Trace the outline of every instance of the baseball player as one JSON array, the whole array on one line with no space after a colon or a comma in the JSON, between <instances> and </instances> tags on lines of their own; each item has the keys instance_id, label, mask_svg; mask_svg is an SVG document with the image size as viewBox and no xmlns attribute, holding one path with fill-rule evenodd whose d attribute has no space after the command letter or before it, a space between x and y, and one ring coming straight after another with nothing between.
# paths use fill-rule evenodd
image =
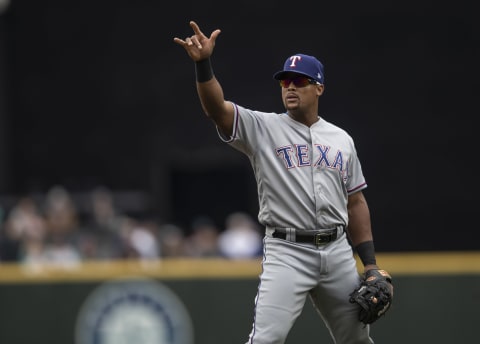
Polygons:
<instances>
[{"instance_id":1,"label":"baseball player","mask_svg":"<svg viewBox=\"0 0 480 344\"><path fill-rule=\"evenodd\" d=\"M220 30L214 30L208 38L192 20L193 35L184 39L174 37L174 42L183 47L195 64L197 92L204 112L215 123L220 139L244 153L250 160L258 187L259 212L258 219L265 229L262 271L255 301L254 321L247 343L254 344L282 344L301 312L308 295L336 344L374 343L369 334L369 327L359 320L357 305L349 301L349 294L359 285L361 280L347 235L362 261L365 271L377 268L371 226L369 208L361 190L367 187L352 138L343 130L318 115L319 98L324 92L324 67L315 57L303 54L295 54L287 58L282 69L273 76L280 84L285 113L268 113L252 110L224 99L223 89L215 77L210 59Z\"/></svg>"}]
</instances>

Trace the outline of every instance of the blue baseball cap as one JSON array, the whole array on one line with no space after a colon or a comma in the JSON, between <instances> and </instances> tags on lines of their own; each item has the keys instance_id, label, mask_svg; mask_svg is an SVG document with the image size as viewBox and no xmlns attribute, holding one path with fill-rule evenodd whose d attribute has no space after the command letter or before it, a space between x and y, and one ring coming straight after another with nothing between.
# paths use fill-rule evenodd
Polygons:
<instances>
[{"instance_id":1,"label":"blue baseball cap","mask_svg":"<svg viewBox=\"0 0 480 344\"><path fill-rule=\"evenodd\" d=\"M287 73L295 73L303 75L316 81L321 84L324 84L324 68L322 64L318 59L313 56L302 54L295 54L286 59L283 70L280 71L274 74L274 79L279 80L284 79Z\"/></svg>"}]
</instances>

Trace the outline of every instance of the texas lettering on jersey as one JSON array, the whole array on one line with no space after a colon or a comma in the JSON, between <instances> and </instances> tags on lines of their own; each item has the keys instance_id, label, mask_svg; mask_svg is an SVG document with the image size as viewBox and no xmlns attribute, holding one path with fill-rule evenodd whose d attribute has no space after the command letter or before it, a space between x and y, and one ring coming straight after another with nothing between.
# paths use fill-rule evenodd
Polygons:
<instances>
[{"instance_id":1,"label":"texas lettering on jersey","mask_svg":"<svg viewBox=\"0 0 480 344\"><path fill-rule=\"evenodd\" d=\"M314 144L314 148L319 155L316 161L312 162L309 153L309 145L305 144L295 144L277 148L275 149L277 156L281 158L287 170L298 167L305 167L309 166L318 167L324 167L338 170L342 177L344 183L346 183L348 174L348 161L344 161L344 157L341 150L337 150L335 153L331 152L331 147L319 144Z\"/></svg>"}]
</instances>

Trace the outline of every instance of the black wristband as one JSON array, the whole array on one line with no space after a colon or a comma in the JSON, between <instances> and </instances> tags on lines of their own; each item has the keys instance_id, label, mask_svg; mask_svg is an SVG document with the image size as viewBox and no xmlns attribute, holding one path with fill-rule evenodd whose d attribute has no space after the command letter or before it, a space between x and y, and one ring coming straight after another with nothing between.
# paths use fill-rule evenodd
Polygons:
<instances>
[{"instance_id":1,"label":"black wristband","mask_svg":"<svg viewBox=\"0 0 480 344\"><path fill-rule=\"evenodd\" d=\"M362 262L364 266L369 265L376 265L376 262L374 245L373 241L367 241L361 243L355 247L355 249Z\"/></svg>"},{"instance_id":2,"label":"black wristband","mask_svg":"<svg viewBox=\"0 0 480 344\"><path fill-rule=\"evenodd\" d=\"M213 71L211 63L210 58L207 58L207 59L196 61L195 64L196 79L199 83L208 81L212 79L213 77Z\"/></svg>"}]
</instances>

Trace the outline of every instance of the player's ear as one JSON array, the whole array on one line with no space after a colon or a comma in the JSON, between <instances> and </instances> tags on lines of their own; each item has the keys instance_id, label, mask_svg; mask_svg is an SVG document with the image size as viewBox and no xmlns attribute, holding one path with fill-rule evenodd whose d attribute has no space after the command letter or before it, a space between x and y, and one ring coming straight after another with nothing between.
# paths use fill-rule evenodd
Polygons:
<instances>
[{"instance_id":1,"label":"player's ear","mask_svg":"<svg viewBox=\"0 0 480 344\"><path fill-rule=\"evenodd\" d=\"M323 94L324 90L324 85L322 84L317 84L316 87L317 91L317 95L320 96Z\"/></svg>"}]
</instances>

